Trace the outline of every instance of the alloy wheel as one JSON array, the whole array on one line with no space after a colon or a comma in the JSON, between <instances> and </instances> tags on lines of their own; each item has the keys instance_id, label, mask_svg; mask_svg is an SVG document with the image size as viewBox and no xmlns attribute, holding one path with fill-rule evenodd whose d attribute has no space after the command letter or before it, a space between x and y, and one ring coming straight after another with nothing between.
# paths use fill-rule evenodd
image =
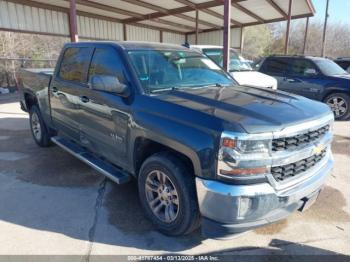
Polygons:
<instances>
[{"instance_id":1,"label":"alloy wheel","mask_svg":"<svg viewBox=\"0 0 350 262\"><path fill-rule=\"evenodd\" d=\"M146 196L148 204L152 211L155 216L162 221L166 223L172 223L177 218L179 211L179 202L178 193L173 183L169 177L163 172L158 170L154 170L148 174L146 179L145 188Z\"/></svg>"},{"instance_id":2,"label":"alloy wheel","mask_svg":"<svg viewBox=\"0 0 350 262\"><path fill-rule=\"evenodd\" d=\"M327 103L331 108L337 118L344 116L347 113L348 109L348 105L346 101L341 97L337 96L331 96L327 101Z\"/></svg>"}]
</instances>

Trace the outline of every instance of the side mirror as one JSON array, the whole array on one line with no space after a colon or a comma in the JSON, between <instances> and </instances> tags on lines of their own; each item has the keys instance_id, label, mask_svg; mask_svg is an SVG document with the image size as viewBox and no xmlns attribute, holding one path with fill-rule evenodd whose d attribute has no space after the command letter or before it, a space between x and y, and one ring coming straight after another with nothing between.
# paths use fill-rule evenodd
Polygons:
<instances>
[{"instance_id":1,"label":"side mirror","mask_svg":"<svg viewBox=\"0 0 350 262\"><path fill-rule=\"evenodd\" d=\"M115 93L123 97L128 97L129 95L129 90L127 86L127 85L120 83L120 82L117 77L113 76L103 75L95 75L90 78L91 89L108 92Z\"/></svg>"},{"instance_id":2,"label":"side mirror","mask_svg":"<svg viewBox=\"0 0 350 262\"><path fill-rule=\"evenodd\" d=\"M318 74L316 70L317 69L311 68L309 68L305 70L304 73L305 75L310 76L316 76Z\"/></svg>"}]
</instances>

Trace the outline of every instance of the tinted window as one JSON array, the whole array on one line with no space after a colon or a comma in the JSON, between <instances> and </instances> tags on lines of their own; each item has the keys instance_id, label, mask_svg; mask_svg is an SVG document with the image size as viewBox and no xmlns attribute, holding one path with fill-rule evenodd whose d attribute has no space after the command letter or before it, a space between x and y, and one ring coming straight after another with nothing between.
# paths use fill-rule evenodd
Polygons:
<instances>
[{"instance_id":1,"label":"tinted window","mask_svg":"<svg viewBox=\"0 0 350 262\"><path fill-rule=\"evenodd\" d=\"M288 63L288 59L278 58L270 58L264 61L262 68L262 71L268 74L275 75L282 75L287 71L289 66Z\"/></svg>"},{"instance_id":2,"label":"tinted window","mask_svg":"<svg viewBox=\"0 0 350 262\"><path fill-rule=\"evenodd\" d=\"M91 48L67 48L64 53L60 68L59 77L64 80L70 81L74 81L83 83L86 82L85 76L85 72L88 64L90 60L90 54Z\"/></svg>"},{"instance_id":3,"label":"tinted window","mask_svg":"<svg viewBox=\"0 0 350 262\"><path fill-rule=\"evenodd\" d=\"M345 71L338 65L334 62L330 60L326 59L318 59L316 60L315 61L316 65L318 66L322 73L328 76L339 75L344 75L349 74Z\"/></svg>"},{"instance_id":4,"label":"tinted window","mask_svg":"<svg viewBox=\"0 0 350 262\"><path fill-rule=\"evenodd\" d=\"M294 75L306 76L309 75L308 70L314 70L317 72L315 65L310 61L305 59L295 59L293 62L292 67L291 65L290 73Z\"/></svg>"},{"instance_id":5,"label":"tinted window","mask_svg":"<svg viewBox=\"0 0 350 262\"><path fill-rule=\"evenodd\" d=\"M127 84L124 75L124 68L120 57L116 50L107 47L105 48L97 48L94 53L91 65L89 71L89 78L95 75L106 76L113 76L117 77L120 83Z\"/></svg>"}]
</instances>

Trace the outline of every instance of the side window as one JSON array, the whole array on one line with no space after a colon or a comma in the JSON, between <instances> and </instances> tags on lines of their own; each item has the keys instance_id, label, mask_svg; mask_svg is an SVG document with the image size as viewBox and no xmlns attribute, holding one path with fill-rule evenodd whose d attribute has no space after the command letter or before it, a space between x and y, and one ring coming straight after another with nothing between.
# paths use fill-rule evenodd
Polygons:
<instances>
[{"instance_id":1,"label":"side window","mask_svg":"<svg viewBox=\"0 0 350 262\"><path fill-rule=\"evenodd\" d=\"M89 80L93 75L106 76L113 76L117 77L120 83L127 84L127 82L124 76L124 67L120 56L117 51L109 47L104 48L96 48L93 57L89 71Z\"/></svg>"},{"instance_id":2,"label":"side window","mask_svg":"<svg viewBox=\"0 0 350 262\"><path fill-rule=\"evenodd\" d=\"M289 67L287 59L279 58L270 58L264 61L262 68L264 73L272 75L280 76L284 75L284 73L288 71L288 67Z\"/></svg>"},{"instance_id":3,"label":"side window","mask_svg":"<svg viewBox=\"0 0 350 262\"><path fill-rule=\"evenodd\" d=\"M86 83L85 74L86 70L90 60L90 55L91 49L86 47L77 48L68 48L66 49L60 66L59 77L64 80L69 81L73 81L82 83Z\"/></svg>"},{"instance_id":4,"label":"side window","mask_svg":"<svg viewBox=\"0 0 350 262\"><path fill-rule=\"evenodd\" d=\"M307 72L314 71L316 74L317 70L316 67L311 61L304 59L295 59L291 67L291 73L292 75L303 76L307 76L310 74Z\"/></svg>"}]
</instances>

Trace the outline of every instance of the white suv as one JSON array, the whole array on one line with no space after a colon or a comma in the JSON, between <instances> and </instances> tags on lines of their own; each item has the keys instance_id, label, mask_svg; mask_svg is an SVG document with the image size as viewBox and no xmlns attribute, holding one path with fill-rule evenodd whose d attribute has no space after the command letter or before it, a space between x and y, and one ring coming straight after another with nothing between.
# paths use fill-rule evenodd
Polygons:
<instances>
[{"instance_id":1,"label":"white suv","mask_svg":"<svg viewBox=\"0 0 350 262\"><path fill-rule=\"evenodd\" d=\"M230 49L230 62L229 69L230 73L239 85L245 85L257 87L270 88L276 90L277 88L277 80L272 77L267 75L253 70L249 63L233 49ZM191 45L190 48L201 52L212 60L221 67L223 64L223 46L201 45Z\"/></svg>"}]
</instances>

